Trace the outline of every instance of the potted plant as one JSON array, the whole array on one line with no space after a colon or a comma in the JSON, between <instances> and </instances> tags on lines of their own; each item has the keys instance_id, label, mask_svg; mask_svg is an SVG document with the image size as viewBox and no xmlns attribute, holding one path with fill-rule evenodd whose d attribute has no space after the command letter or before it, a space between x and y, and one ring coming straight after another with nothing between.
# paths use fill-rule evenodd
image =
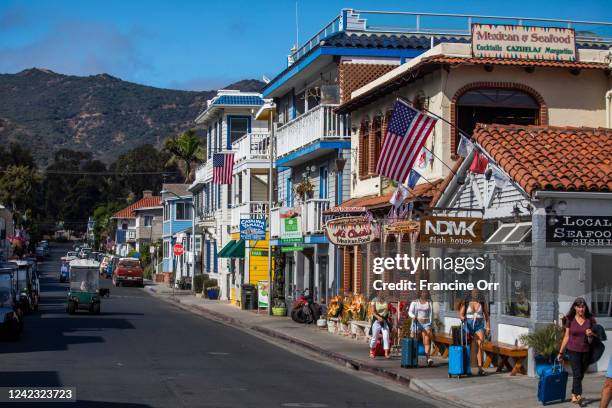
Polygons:
<instances>
[{"instance_id":1,"label":"potted plant","mask_svg":"<svg viewBox=\"0 0 612 408\"><path fill-rule=\"evenodd\" d=\"M564 329L556 324L552 323L530 333L524 334L519 337L519 341L523 344L533 349L536 355L536 372L539 376L545 370L549 368L553 365L554 359L557 355L559 351L559 347L564 334Z\"/></svg>"},{"instance_id":2,"label":"potted plant","mask_svg":"<svg viewBox=\"0 0 612 408\"><path fill-rule=\"evenodd\" d=\"M284 300L277 298L276 298L273 303L272 312L273 316L286 316L287 314L287 309Z\"/></svg>"},{"instance_id":3,"label":"potted plant","mask_svg":"<svg viewBox=\"0 0 612 408\"><path fill-rule=\"evenodd\" d=\"M343 309L342 302L342 297L338 295L331 298L329 304L327 312L327 321L328 319L327 325L328 331L333 334L337 333L340 319L339 317Z\"/></svg>"},{"instance_id":4,"label":"potted plant","mask_svg":"<svg viewBox=\"0 0 612 408\"><path fill-rule=\"evenodd\" d=\"M366 316L367 310L365 300L363 295L359 294L354 296L352 301L349 307L351 319L351 334L356 337L365 335L364 329L366 325Z\"/></svg>"},{"instance_id":5,"label":"potted plant","mask_svg":"<svg viewBox=\"0 0 612 408\"><path fill-rule=\"evenodd\" d=\"M308 178L304 178L303 180L298 183L295 187L295 192L298 197L299 201L304 201L312 195L314 191L314 187L313 185Z\"/></svg>"}]
</instances>

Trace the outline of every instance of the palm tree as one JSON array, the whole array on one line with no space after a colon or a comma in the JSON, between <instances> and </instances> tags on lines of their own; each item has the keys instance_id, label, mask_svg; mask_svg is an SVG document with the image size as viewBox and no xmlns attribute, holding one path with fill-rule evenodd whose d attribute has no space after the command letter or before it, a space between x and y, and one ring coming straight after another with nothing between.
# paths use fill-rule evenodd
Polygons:
<instances>
[{"instance_id":1,"label":"palm tree","mask_svg":"<svg viewBox=\"0 0 612 408\"><path fill-rule=\"evenodd\" d=\"M194 130L191 129L178 136L166 139L164 143L164 149L172 154L172 156L168 162L169 166L171 164L181 163L184 171L185 179L185 183L190 183L192 180L192 165L205 159L205 150L201 144L201 140L196 134Z\"/></svg>"}]
</instances>

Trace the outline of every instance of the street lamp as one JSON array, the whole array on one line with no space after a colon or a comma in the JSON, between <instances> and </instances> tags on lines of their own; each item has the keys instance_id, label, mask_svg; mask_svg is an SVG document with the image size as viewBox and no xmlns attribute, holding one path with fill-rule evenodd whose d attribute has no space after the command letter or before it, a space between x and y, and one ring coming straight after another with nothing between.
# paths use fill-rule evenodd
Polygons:
<instances>
[{"instance_id":1,"label":"street lamp","mask_svg":"<svg viewBox=\"0 0 612 408\"><path fill-rule=\"evenodd\" d=\"M195 293L195 224L196 208L193 202L188 202L192 209L192 230L190 247L192 267L191 270L191 288ZM166 190L161 190L160 193L163 197L164 194L168 194L172 195L181 200L184 199L172 191ZM176 283L177 282L173 282L173 288Z\"/></svg>"}]
</instances>

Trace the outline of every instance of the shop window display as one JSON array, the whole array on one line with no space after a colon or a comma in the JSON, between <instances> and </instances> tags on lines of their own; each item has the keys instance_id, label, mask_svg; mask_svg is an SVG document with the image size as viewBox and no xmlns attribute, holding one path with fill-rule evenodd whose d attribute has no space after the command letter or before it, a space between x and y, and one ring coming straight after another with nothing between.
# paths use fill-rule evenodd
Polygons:
<instances>
[{"instance_id":1,"label":"shop window display","mask_svg":"<svg viewBox=\"0 0 612 408\"><path fill-rule=\"evenodd\" d=\"M530 306L531 287L530 256L524 255L514 255L516 256L507 257L503 265L504 269L503 296L504 304L504 315L530 318L531 304Z\"/></svg>"}]
</instances>

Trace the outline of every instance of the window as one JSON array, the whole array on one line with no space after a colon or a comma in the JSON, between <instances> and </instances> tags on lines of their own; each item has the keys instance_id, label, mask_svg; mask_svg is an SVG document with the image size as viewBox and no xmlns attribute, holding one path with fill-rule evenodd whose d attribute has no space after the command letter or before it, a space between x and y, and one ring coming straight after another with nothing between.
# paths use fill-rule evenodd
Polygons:
<instances>
[{"instance_id":1,"label":"window","mask_svg":"<svg viewBox=\"0 0 612 408\"><path fill-rule=\"evenodd\" d=\"M321 166L319 170L320 170L319 181L319 198L324 199L324 198L328 198L328 167L326 166Z\"/></svg>"},{"instance_id":2,"label":"window","mask_svg":"<svg viewBox=\"0 0 612 408\"><path fill-rule=\"evenodd\" d=\"M245 135L250 131L250 117L236 117L228 116L228 127L229 125L228 134L228 148L230 148L233 143Z\"/></svg>"},{"instance_id":3,"label":"window","mask_svg":"<svg viewBox=\"0 0 612 408\"><path fill-rule=\"evenodd\" d=\"M360 177L364 177L368 175L369 144L369 134L368 127L369 127L367 122L363 122L360 128L359 141L359 173Z\"/></svg>"},{"instance_id":4,"label":"window","mask_svg":"<svg viewBox=\"0 0 612 408\"><path fill-rule=\"evenodd\" d=\"M504 270L503 295L504 314L512 316L523 317L530 317L531 274L530 263L531 255L514 255L505 257L503 266Z\"/></svg>"},{"instance_id":5,"label":"window","mask_svg":"<svg viewBox=\"0 0 612 408\"><path fill-rule=\"evenodd\" d=\"M213 134L211 125L208 128L207 147L207 157L210 159L212 157L213 145L212 134Z\"/></svg>"},{"instance_id":6,"label":"window","mask_svg":"<svg viewBox=\"0 0 612 408\"><path fill-rule=\"evenodd\" d=\"M375 174L376 170L377 163L379 159L381 151L382 135L381 122L382 118L380 117L374 121L373 126L373 140L371 137L370 143L372 143L373 155L369 161L369 165L368 169L370 174Z\"/></svg>"},{"instance_id":7,"label":"window","mask_svg":"<svg viewBox=\"0 0 612 408\"><path fill-rule=\"evenodd\" d=\"M219 152L223 150L222 137L222 123L221 118L217 123L217 150L215 151Z\"/></svg>"},{"instance_id":8,"label":"window","mask_svg":"<svg viewBox=\"0 0 612 408\"><path fill-rule=\"evenodd\" d=\"M176 210L176 215L175 219L178 220L191 220L192 212L191 206L187 203L177 203L175 204Z\"/></svg>"},{"instance_id":9,"label":"window","mask_svg":"<svg viewBox=\"0 0 612 408\"><path fill-rule=\"evenodd\" d=\"M612 256L599 254L593 254L591 260L592 260L591 273L592 290L591 295L592 302L591 305L591 311L595 316L602 317L612 317L612 277L610 274L610 266L612 263Z\"/></svg>"},{"instance_id":10,"label":"window","mask_svg":"<svg viewBox=\"0 0 612 408\"><path fill-rule=\"evenodd\" d=\"M293 205L293 189L291 177L286 178L286 206L288 207L292 207Z\"/></svg>"},{"instance_id":11,"label":"window","mask_svg":"<svg viewBox=\"0 0 612 408\"><path fill-rule=\"evenodd\" d=\"M151 215L145 215L144 218L144 226L152 226L153 218L153 216Z\"/></svg>"},{"instance_id":12,"label":"window","mask_svg":"<svg viewBox=\"0 0 612 408\"><path fill-rule=\"evenodd\" d=\"M163 208L163 217L164 221L166 221L170 220L170 206L167 204L169 203L164 203Z\"/></svg>"},{"instance_id":13,"label":"window","mask_svg":"<svg viewBox=\"0 0 612 408\"><path fill-rule=\"evenodd\" d=\"M129 240L130 239L135 239L136 237L136 231L134 230L128 230L127 235Z\"/></svg>"},{"instance_id":14,"label":"window","mask_svg":"<svg viewBox=\"0 0 612 408\"><path fill-rule=\"evenodd\" d=\"M169 257L169 253L170 243L169 241L164 241L163 250L163 256L164 258L168 258Z\"/></svg>"}]
</instances>

